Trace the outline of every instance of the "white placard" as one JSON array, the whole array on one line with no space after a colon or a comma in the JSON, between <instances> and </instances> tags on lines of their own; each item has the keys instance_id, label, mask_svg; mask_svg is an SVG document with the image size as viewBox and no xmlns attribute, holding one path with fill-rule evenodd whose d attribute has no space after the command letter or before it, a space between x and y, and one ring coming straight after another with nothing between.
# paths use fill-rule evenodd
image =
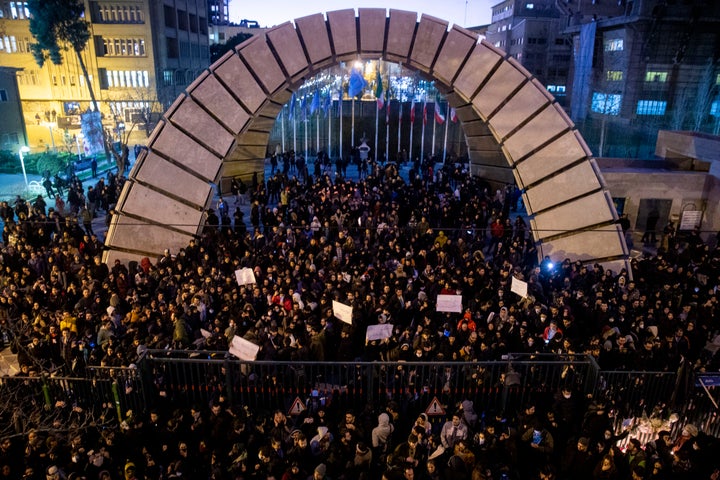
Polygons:
<instances>
[{"instance_id":1,"label":"white placard","mask_svg":"<svg viewBox=\"0 0 720 480\"><path fill-rule=\"evenodd\" d=\"M376 325L368 325L366 333L366 340L369 341L386 339L391 337L393 332L393 324L378 324Z\"/></svg>"},{"instance_id":2,"label":"white placard","mask_svg":"<svg viewBox=\"0 0 720 480\"><path fill-rule=\"evenodd\" d=\"M235 271L236 280L239 286L250 284L255 284L256 280L252 269L246 267Z\"/></svg>"},{"instance_id":3,"label":"white placard","mask_svg":"<svg viewBox=\"0 0 720 480\"><path fill-rule=\"evenodd\" d=\"M694 210L682 211L682 215L679 227L679 230L685 231L686 230L693 230L697 227L701 225L703 212Z\"/></svg>"},{"instance_id":4,"label":"white placard","mask_svg":"<svg viewBox=\"0 0 720 480\"><path fill-rule=\"evenodd\" d=\"M528 286L527 282L518 279L512 276L511 288L511 292L515 293L524 298L527 298Z\"/></svg>"},{"instance_id":5,"label":"white placard","mask_svg":"<svg viewBox=\"0 0 720 480\"><path fill-rule=\"evenodd\" d=\"M211 337L212 335L213 334L209 331L201 328L200 330L202 337L206 339Z\"/></svg>"},{"instance_id":6,"label":"white placard","mask_svg":"<svg viewBox=\"0 0 720 480\"><path fill-rule=\"evenodd\" d=\"M348 324L352 325L352 317L353 307L349 306L333 300L333 313L335 317L344 322Z\"/></svg>"},{"instance_id":7,"label":"white placard","mask_svg":"<svg viewBox=\"0 0 720 480\"><path fill-rule=\"evenodd\" d=\"M462 295L454 295L440 294L437 296L436 307L436 311L441 312L447 312L462 313L463 310L462 305Z\"/></svg>"},{"instance_id":8,"label":"white placard","mask_svg":"<svg viewBox=\"0 0 720 480\"><path fill-rule=\"evenodd\" d=\"M255 360L260 347L245 339L236 335L234 335L228 352L242 360L251 361Z\"/></svg>"}]
</instances>

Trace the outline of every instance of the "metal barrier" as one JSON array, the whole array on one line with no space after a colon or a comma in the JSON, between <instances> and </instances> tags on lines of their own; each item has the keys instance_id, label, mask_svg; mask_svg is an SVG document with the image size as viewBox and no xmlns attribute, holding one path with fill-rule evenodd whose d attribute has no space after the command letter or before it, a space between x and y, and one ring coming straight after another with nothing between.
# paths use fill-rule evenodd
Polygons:
<instances>
[{"instance_id":1,"label":"metal barrier","mask_svg":"<svg viewBox=\"0 0 720 480\"><path fill-rule=\"evenodd\" d=\"M143 412L153 407L204 407L223 396L230 402L258 411L280 409L291 413L323 407L362 410L368 405L382 407L393 401L407 416L427 412L437 420L452 412L462 400L473 400L476 412L505 411L512 415L530 401L548 409L560 387L567 385L584 394L611 402L618 415L618 421L631 416L636 423L659 407L672 404L673 410L708 433L717 434L720 427L714 407L701 390L691 388L673 372L600 371L593 357L584 355L562 356L513 354L503 361L479 362L352 362L346 363L241 361L223 352L149 350L136 367L89 367L84 378L51 377L0 377L1 420L7 429L19 429L14 423L31 422L36 425L40 416L47 422L72 419L75 407L94 422L128 418L128 411ZM17 410L26 416L18 419Z\"/></svg>"},{"instance_id":2,"label":"metal barrier","mask_svg":"<svg viewBox=\"0 0 720 480\"><path fill-rule=\"evenodd\" d=\"M171 400L178 405L204 405L222 395L234 402L253 408L289 410L298 399L309 408L316 408L324 404L339 404L349 408L362 409L367 403L383 405L391 401L418 409L428 407L436 396L441 405L451 407L463 400L472 399L477 410L514 410L532 398L535 402L550 398L565 383L590 394L596 372L594 363L585 356L564 357L540 355L530 357L513 356L510 360L478 363L466 362L439 363L435 362L361 362L339 363L311 362L245 362L225 357L224 352L209 352L200 358L177 358L177 354L164 351L148 351L143 363L150 376L161 401Z\"/></svg>"}]
</instances>

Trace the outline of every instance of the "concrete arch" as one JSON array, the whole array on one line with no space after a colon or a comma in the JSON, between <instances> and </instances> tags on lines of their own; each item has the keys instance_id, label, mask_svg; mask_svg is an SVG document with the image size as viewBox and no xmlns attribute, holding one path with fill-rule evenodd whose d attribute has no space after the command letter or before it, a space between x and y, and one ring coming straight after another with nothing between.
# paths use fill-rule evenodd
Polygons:
<instances>
[{"instance_id":1,"label":"concrete arch","mask_svg":"<svg viewBox=\"0 0 720 480\"><path fill-rule=\"evenodd\" d=\"M383 58L388 61L400 62L433 80L459 114L467 139L472 172L491 181L506 183L515 180L523 192L539 252L556 260L568 259L602 263L615 269L626 267L628 254L621 230L614 223L618 215L589 149L574 126L546 89L512 58L485 42L479 43L475 33L436 18L407 11L361 8L311 15L278 26L237 46L198 77L167 111L148 142L148 151L137 160L122 193L107 236L105 261L136 260L144 256L157 257L166 247L175 252L201 231L204 211L213 197L212 183L252 161L261 169L271 129L282 107L307 77L342 61Z\"/></svg>"}]
</instances>

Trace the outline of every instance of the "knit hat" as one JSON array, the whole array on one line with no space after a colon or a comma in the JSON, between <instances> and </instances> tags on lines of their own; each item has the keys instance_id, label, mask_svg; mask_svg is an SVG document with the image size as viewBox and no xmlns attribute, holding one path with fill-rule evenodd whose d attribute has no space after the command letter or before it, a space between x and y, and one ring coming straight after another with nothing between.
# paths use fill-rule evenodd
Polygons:
<instances>
[{"instance_id":1,"label":"knit hat","mask_svg":"<svg viewBox=\"0 0 720 480\"><path fill-rule=\"evenodd\" d=\"M326 466L323 462L316 467L314 471L322 476L324 476L326 473Z\"/></svg>"},{"instance_id":2,"label":"knit hat","mask_svg":"<svg viewBox=\"0 0 720 480\"><path fill-rule=\"evenodd\" d=\"M578 444L588 447L590 442L589 443L589 438L585 437L580 437L578 441Z\"/></svg>"}]
</instances>

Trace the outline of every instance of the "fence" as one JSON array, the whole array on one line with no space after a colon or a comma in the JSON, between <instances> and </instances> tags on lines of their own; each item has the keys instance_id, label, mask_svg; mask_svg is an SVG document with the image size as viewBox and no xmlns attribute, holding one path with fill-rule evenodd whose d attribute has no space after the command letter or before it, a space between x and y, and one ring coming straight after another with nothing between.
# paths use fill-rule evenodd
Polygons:
<instances>
[{"instance_id":1,"label":"fence","mask_svg":"<svg viewBox=\"0 0 720 480\"><path fill-rule=\"evenodd\" d=\"M85 378L51 377L0 377L0 397L4 405L0 410L0 421L10 429L18 430L18 422L38 423L38 415L48 421L69 420L76 408L92 421L98 422L118 418L127 419L129 411L142 412L150 408L204 406L221 396L255 411L280 409L293 414L322 407L363 410L368 404L377 407L393 401L404 414L413 415L425 412L437 419L444 418L461 400L472 400L477 412L516 412L530 400L542 408L549 408L561 386L568 385L580 393L609 402L617 414L617 422L629 417L637 428L656 408L669 405L685 419L695 423L711 435L720 433L715 408L702 390L679 380L675 372L646 372L600 371L592 357L583 355L510 355L507 360L483 362L353 362L349 363L240 361L222 352L197 352L150 350L135 368L89 367ZM668 424L653 417L655 426ZM20 412L32 412L18 418L18 407Z\"/></svg>"}]
</instances>

